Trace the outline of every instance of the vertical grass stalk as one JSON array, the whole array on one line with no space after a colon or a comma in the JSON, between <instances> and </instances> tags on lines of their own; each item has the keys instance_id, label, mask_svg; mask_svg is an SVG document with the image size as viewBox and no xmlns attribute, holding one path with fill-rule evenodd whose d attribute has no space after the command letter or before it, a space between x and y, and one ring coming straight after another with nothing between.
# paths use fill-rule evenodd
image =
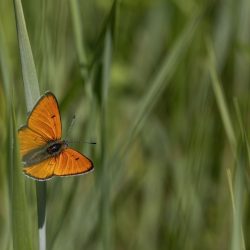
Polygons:
<instances>
[{"instance_id":1,"label":"vertical grass stalk","mask_svg":"<svg viewBox=\"0 0 250 250\"><path fill-rule=\"evenodd\" d=\"M211 78L212 85L216 100L221 116L224 127L233 153L236 157L236 138L233 127L232 123L226 103L222 88L217 75L216 70L216 64L214 52L211 42L207 41L207 47L209 58L209 65L208 65Z\"/></svg>"},{"instance_id":2,"label":"vertical grass stalk","mask_svg":"<svg viewBox=\"0 0 250 250\"><path fill-rule=\"evenodd\" d=\"M101 215L102 231L103 249L108 250L112 249L111 246L111 232L110 197L110 172L108 168L107 161L107 153L106 149L107 145L106 130L106 123L107 105L108 89L110 78L110 71L112 52L112 40L111 33L110 29L107 29L104 42L103 66L102 71L102 92L101 115L101 125L100 129L101 137L101 158L102 174L101 179L102 183L101 188L102 192L101 199Z\"/></svg>"},{"instance_id":3,"label":"vertical grass stalk","mask_svg":"<svg viewBox=\"0 0 250 250\"><path fill-rule=\"evenodd\" d=\"M9 136L10 140L10 154L11 176L12 176L10 188L11 193L11 197L12 205L11 203L12 211L11 215L12 221L13 243L13 250L32 250L34 246L30 237L29 219L27 201L25 193L25 186L24 179L21 172L20 161L18 155L18 143L16 139L16 125L13 104L11 107L11 114L10 116L11 120L11 124Z\"/></svg>"},{"instance_id":4,"label":"vertical grass stalk","mask_svg":"<svg viewBox=\"0 0 250 250\"><path fill-rule=\"evenodd\" d=\"M244 181L243 174L243 167L245 163L244 156L246 153L244 150L245 144L244 146L245 138L243 128L240 116L238 107L236 101L235 103L241 134L239 142L237 142L235 133L233 127L232 121L230 117L227 105L225 99L223 91L220 83L218 77L216 70L216 64L214 50L211 41L207 41L207 49L209 57L209 72L211 76L212 87L215 95L216 100L220 113L224 128L229 141L234 158L236 162L235 175L235 181L233 186L231 170L227 168L227 175L231 197L232 202L233 216L232 239L231 248L232 250L241 249L245 249L245 244L242 226L243 206L243 185Z\"/></svg>"},{"instance_id":5,"label":"vertical grass stalk","mask_svg":"<svg viewBox=\"0 0 250 250\"><path fill-rule=\"evenodd\" d=\"M38 80L35 65L33 58L31 47L27 30L21 2L20 0L13 0L15 12L18 42L20 54L22 73L25 93L25 97L27 109L28 112L30 112L38 99L40 95ZM45 210L46 212L46 182L40 183L36 182L37 200L38 223L39 237L39 244L40 250L46 250L46 225L45 221L46 215Z\"/></svg>"}]
</instances>

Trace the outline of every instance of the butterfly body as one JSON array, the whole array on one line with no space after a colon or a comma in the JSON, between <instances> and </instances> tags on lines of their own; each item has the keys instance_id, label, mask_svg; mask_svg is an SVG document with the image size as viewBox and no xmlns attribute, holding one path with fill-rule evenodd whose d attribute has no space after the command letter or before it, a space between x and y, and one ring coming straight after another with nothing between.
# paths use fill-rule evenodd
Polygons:
<instances>
[{"instance_id":1,"label":"butterfly body","mask_svg":"<svg viewBox=\"0 0 250 250\"><path fill-rule=\"evenodd\" d=\"M22 158L25 167L33 165L45 160L51 157L55 157L59 155L62 151L68 147L67 143L65 141L59 140L55 140L57 141L53 141L49 142L45 145L34 149L29 152L23 156L23 160Z\"/></svg>"},{"instance_id":2,"label":"butterfly body","mask_svg":"<svg viewBox=\"0 0 250 250\"><path fill-rule=\"evenodd\" d=\"M64 141L53 141L51 145L47 147L47 153L50 155L54 156L55 155L59 155L57 154L61 153L62 150L68 146L66 142Z\"/></svg>"},{"instance_id":3,"label":"butterfly body","mask_svg":"<svg viewBox=\"0 0 250 250\"><path fill-rule=\"evenodd\" d=\"M61 140L61 130L62 132L60 114L57 101L55 97L51 92L48 92L40 98L27 119L27 125L22 126L18 131L18 133L20 144L20 151L24 165L23 172L27 175L37 180L46 180L54 176L65 176L83 174L93 169L93 163L85 156L75 150L70 148L65 140Z\"/></svg>"}]
</instances>

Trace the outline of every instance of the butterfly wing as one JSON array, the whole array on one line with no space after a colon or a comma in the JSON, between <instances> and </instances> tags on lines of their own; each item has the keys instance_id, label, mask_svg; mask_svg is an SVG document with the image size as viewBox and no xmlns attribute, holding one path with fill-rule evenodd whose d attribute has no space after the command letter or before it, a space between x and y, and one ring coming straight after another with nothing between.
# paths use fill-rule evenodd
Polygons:
<instances>
[{"instance_id":1,"label":"butterfly wing","mask_svg":"<svg viewBox=\"0 0 250 250\"><path fill-rule=\"evenodd\" d=\"M43 146L47 144L47 142L56 140L61 139L62 132L60 114L57 101L55 97L51 92L47 92L40 98L30 114L27 121L27 125L22 127L18 131L18 135L20 143L20 151L22 157L30 151L36 148Z\"/></svg>"},{"instance_id":2,"label":"butterfly wing","mask_svg":"<svg viewBox=\"0 0 250 250\"><path fill-rule=\"evenodd\" d=\"M52 157L32 166L26 167L23 170L26 175L31 177L37 180L46 180L54 176L66 176L83 174L88 172L93 169L93 165L92 161L85 156L78 152L70 148L67 148L61 152L58 156Z\"/></svg>"},{"instance_id":3,"label":"butterfly wing","mask_svg":"<svg viewBox=\"0 0 250 250\"><path fill-rule=\"evenodd\" d=\"M34 179L44 181L42 180L46 180L52 177L55 168L58 163L58 157L52 157L50 158L45 160L37 164L27 167L23 168L23 172L28 176Z\"/></svg>"},{"instance_id":4,"label":"butterfly wing","mask_svg":"<svg viewBox=\"0 0 250 250\"><path fill-rule=\"evenodd\" d=\"M71 149L72 148L68 148L64 150L63 150L61 154L59 156L59 160L54 170L54 175L58 176L62 176L75 175L82 174L88 172L93 169L93 165L92 161L85 156L75 150Z\"/></svg>"},{"instance_id":5,"label":"butterfly wing","mask_svg":"<svg viewBox=\"0 0 250 250\"><path fill-rule=\"evenodd\" d=\"M35 132L26 126L22 126L18 131L18 135L20 144L20 152L22 157L35 148L41 147L42 146L46 144L46 140L39 134L36 132Z\"/></svg>"},{"instance_id":6,"label":"butterfly wing","mask_svg":"<svg viewBox=\"0 0 250 250\"><path fill-rule=\"evenodd\" d=\"M30 129L42 136L46 141L51 141L61 139L62 131L61 121L60 114L57 101L55 96L50 92L46 92L39 100L31 112L31 113L28 118L27 125Z\"/></svg>"}]
</instances>

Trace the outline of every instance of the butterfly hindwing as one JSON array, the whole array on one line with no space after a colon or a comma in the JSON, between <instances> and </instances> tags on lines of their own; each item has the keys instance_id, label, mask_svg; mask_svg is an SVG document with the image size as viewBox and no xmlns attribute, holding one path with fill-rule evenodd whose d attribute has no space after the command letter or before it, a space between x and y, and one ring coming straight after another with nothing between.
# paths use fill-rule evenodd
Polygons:
<instances>
[{"instance_id":1,"label":"butterfly hindwing","mask_svg":"<svg viewBox=\"0 0 250 250\"><path fill-rule=\"evenodd\" d=\"M54 157L47 159L39 163L28 167L24 167L23 170L24 173L28 176L34 178L32 179L41 180L46 180L52 177L55 168L58 163L58 158Z\"/></svg>"},{"instance_id":2,"label":"butterfly hindwing","mask_svg":"<svg viewBox=\"0 0 250 250\"><path fill-rule=\"evenodd\" d=\"M86 157L80 153L70 148L67 148L61 152L58 156L47 159L37 164L24 168L23 170L26 175L38 180L45 180L50 178L54 176L66 176L83 174L93 169L93 163Z\"/></svg>"},{"instance_id":3,"label":"butterfly hindwing","mask_svg":"<svg viewBox=\"0 0 250 250\"><path fill-rule=\"evenodd\" d=\"M54 175L60 176L75 175L82 174L87 172L93 169L93 164L91 160L90 160L85 156L75 150L71 149L72 148L68 148L64 150L63 150L59 156L59 160L57 165L56 166L54 171Z\"/></svg>"}]
</instances>

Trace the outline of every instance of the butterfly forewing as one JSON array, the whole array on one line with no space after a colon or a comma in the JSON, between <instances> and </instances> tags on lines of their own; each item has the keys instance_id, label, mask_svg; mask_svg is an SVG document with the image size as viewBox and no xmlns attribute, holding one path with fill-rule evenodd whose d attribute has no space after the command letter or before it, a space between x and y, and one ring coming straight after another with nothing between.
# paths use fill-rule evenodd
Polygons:
<instances>
[{"instance_id":1,"label":"butterfly forewing","mask_svg":"<svg viewBox=\"0 0 250 250\"><path fill-rule=\"evenodd\" d=\"M40 98L36 105L33 109L28 119L27 126L32 130L41 135L44 139L48 141L61 139L62 132L62 128L61 123L60 114L57 101L54 95L50 92L48 92Z\"/></svg>"},{"instance_id":2,"label":"butterfly forewing","mask_svg":"<svg viewBox=\"0 0 250 250\"><path fill-rule=\"evenodd\" d=\"M32 150L40 147L46 145L46 140L39 134L35 132L26 126L22 126L18 131L18 135L20 144L20 152L22 157Z\"/></svg>"}]
</instances>

